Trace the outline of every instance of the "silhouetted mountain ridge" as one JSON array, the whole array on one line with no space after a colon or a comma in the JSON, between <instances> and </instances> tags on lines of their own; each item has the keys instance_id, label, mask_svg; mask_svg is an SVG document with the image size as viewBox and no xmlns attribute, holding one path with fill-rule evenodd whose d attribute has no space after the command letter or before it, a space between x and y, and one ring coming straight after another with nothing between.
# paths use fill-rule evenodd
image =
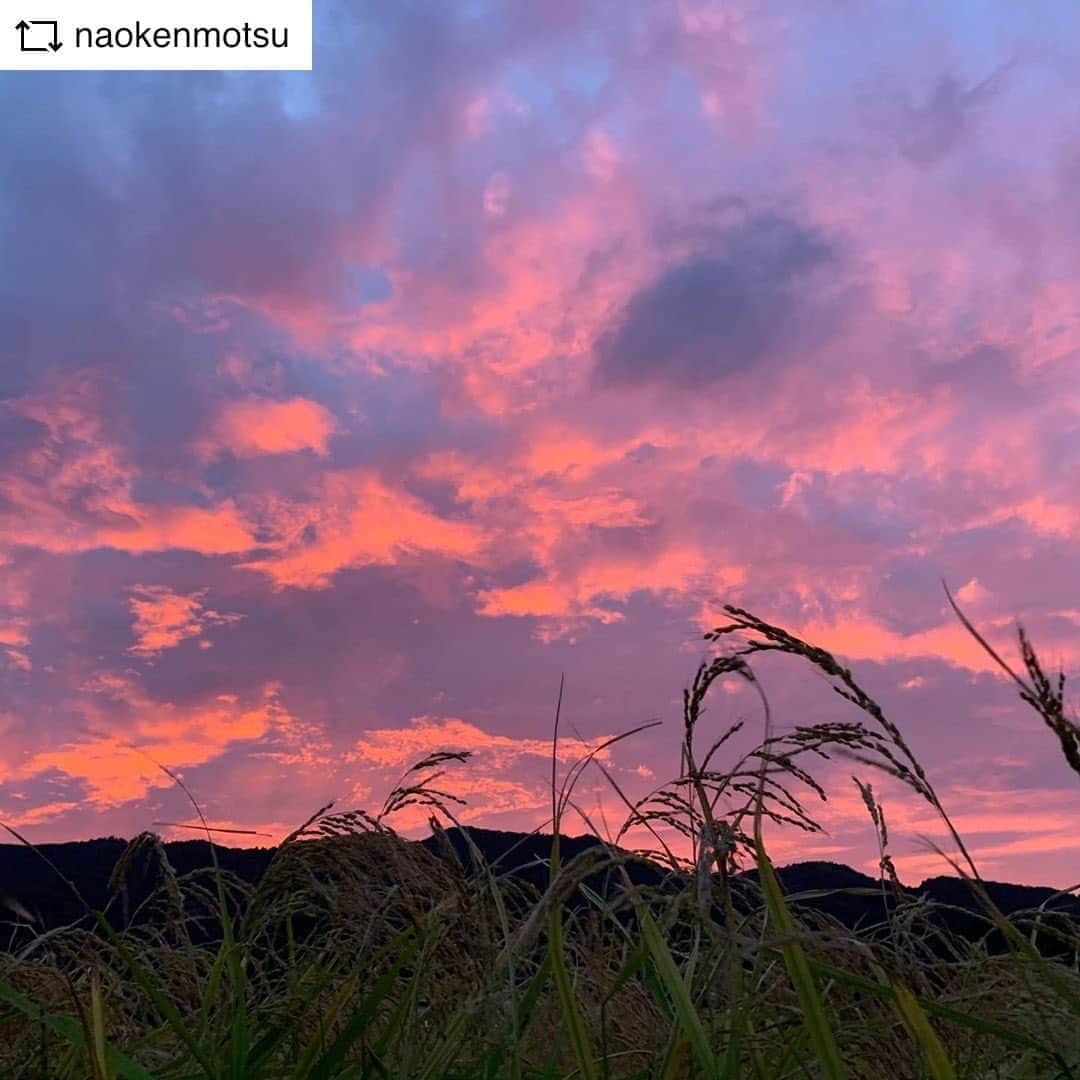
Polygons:
<instances>
[{"instance_id":1,"label":"silhouetted mountain ridge","mask_svg":"<svg viewBox=\"0 0 1080 1080\"><path fill-rule=\"evenodd\" d=\"M39 931L73 923L86 911L64 879L70 881L89 905L100 910L112 899L109 914L114 925L123 925L160 881L159 856L145 848L125 873L126 890L119 897L108 888L111 875L127 844L123 839L111 838L42 845L35 849L13 844L0 844L0 923L32 923ZM777 868L784 889L800 907L829 915L850 927L879 924L895 900L879 881L844 864L810 860ZM547 884L551 836L469 827L469 838L497 874L507 874L542 890ZM968 884L958 877L936 876L907 891L944 907L941 917L949 929L968 937L980 936L987 929ZM1044 907L1080 920L1080 898L1060 895L1052 888L1009 883L985 882L989 896L1004 914ZM221 867L252 884L263 874L275 849L214 846ZM210 844L204 840L170 841L162 846L171 866L179 876L211 866ZM659 864L636 858L627 863L631 879L641 888L674 889L681 884ZM458 829L418 842L438 857L447 857L447 843L466 871L474 864L470 845ZM561 856L564 864L600 842L594 837L561 837ZM735 892L748 905L758 875L755 868L735 876ZM595 875L588 880L594 888L606 888L614 876ZM7 946L8 933L0 933L0 949Z\"/></svg>"}]
</instances>

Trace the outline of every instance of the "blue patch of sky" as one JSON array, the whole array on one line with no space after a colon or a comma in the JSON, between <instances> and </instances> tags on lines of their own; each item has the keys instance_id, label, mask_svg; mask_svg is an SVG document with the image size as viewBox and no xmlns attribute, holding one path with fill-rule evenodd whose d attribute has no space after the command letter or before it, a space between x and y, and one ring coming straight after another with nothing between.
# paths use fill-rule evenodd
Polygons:
<instances>
[{"instance_id":1,"label":"blue patch of sky","mask_svg":"<svg viewBox=\"0 0 1080 1080\"><path fill-rule=\"evenodd\" d=\"M239 489L241 477L241 468L236 458L231 455L220 455L211 461L205 468L202 479L207 488L217 497L225 495L235 495Z\"/></svg>"},{"instance_id":2,"label":"blue patch of sky","mask_svg":"<svg viewBox=\"0 0 1080 1080\"><path fill-rule=\"evenodd\" d=\"M610 76L610 64L608 58L600 52L595 44L586 40L569 47L565 45L533 55L526 61L518 61L507 66L504 79L506 89L534 109L543 110L553 105L558 94L568 93L591 100L604 88Z\"/></svg>"},{"instance_id":3,"label":"blue patch of sky","mask_svg":"<svg viewBox=\"0 0 1080 1080\"><path fill-rule=\"evenodd\" d=\"M356 305L361 307L370 303L377 303L389 299L393 293L392 283L387 275L381 268L348 263L347 270L352 286L353 299Z\"/></svg>"},{"instance_id":4,"label":"blue patch of sky","mask_svg":"<svg viewBox=\"0 0 1080 1080\"><path fill-rule=\"evenodd\" d=\"M573 108L567 108L566 98L577 99L584 104L593 102L609 82L611 72L610 61L594 44L586 40L569 48L565 45L508 65L501 83L502 88L529 107L533 115L542 118L546 126L564 142L580 136L581 118Z\"/></svg>"},{"instance_id":5,"label":"blue patch of sky","mask_svg":"<svg viewBox=\"0 0 1080 1080\"><path fill-rule=\"evenodd\" d=\"M672 67L666 82L662 102L662 111L670 117L676 130L686 130L689 134L689 128L706 129L702 110L701 87L696 77L684 66L678 65Z\"/></svg>"},{"instance_id":6,"label":"blue patch of sky","mask_svg":"<svg viewBox=\"0 0 1080 1080\"><path fill-rule=\"evenodd\" d=\"M276 354L272 358L279 363L282 374L281 394L304 396L317 401L332 409L341 401L346 378L332 361L328 364L328 356L322 353L290 352L286 354Z\"/></svg>"},{"instance_id":7,"label":"blue patch of sky","mask_svg":"<svg viewBox=\"0 0 1080 1080\"><path fill-rule=\"evenodd\" d=\"M321 99L317 78L313 72L283 72L280 77L281 99L283 111L291 118L297 120L307 120L317 115L321 108Z\"/></svg>"},{"instance_id":8,"label":"blue patch of sky","mask_svg":"<svg viewBox=\"0 0 1080 1080\"><path fill-rule=\"evenodd\" d=\"M607 83L610 76L610 65L607 57L593 54L587 54L573 60L564 70L563 77L569 89L587 99L595 98Z\"/></svg>"},{"instance_id":9,"label":"blue patch of sky","mask_svg":"<svg viewBox=\"0 0 1080 1080\"><path fill-rule=\"evenodd\" d=\"M542 112L550 109L554 102L554 90L549 76L538 70L531 63L517 62L508 67L503 81L506 89L516 98L527 104L532 110Z\"/></svg>"}]
</instances>

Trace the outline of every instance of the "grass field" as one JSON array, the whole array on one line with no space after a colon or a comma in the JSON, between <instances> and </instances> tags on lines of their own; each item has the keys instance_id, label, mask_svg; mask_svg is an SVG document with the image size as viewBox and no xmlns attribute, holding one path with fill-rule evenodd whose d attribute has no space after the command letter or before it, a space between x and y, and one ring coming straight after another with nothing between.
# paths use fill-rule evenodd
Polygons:
<instances>
[{"instance_id":1,"label":"grass field","mask_svg":"<svg viewBox=\"0 0 1080 1080\"><path fill-rule=\"evenodd\" d=\"M133 859L159 858L161 886L143 917L119 931L99 911L0 959L0 1077L124 1078L541 1077L937 1077L1080 1077L1080 925L1038 911L1002 916L982 888L977 867L902 733L833 656L737 608L728 608L729 622L710 635L717 657L701 666L684 697L681 776L643 802L632 802L607 775L626 812L624 834L650 836L649 853L668 873L662 887L638 885L622 843L596 845L568 860L560 849L559 830L575 810L573 788L584 770L605 768L594 752L552 782L553 841L540 888L487 864L478 850L439 856L394 834L394 814L406 806L426 806L436 832L455 821L456 800L440 790L441 766L465 756L448 751L417 763L376 813L320 811L279 846L266 874L252 887L220 869L177 878L158 838L147 833L133 841L115 874L118 889ZM885 921L853 931L820 916L808 916L782 892L761 836L767 821L815 831L800 793L818 789L812 769L824 754L849 757L881 845L880 888L890 900ZM714 681L734 674L758 688L751 662L765 652L786 654L823 672L856 718L767 733L756 750L729 760L730 734L700 745L697 722ZM967 880L987 934L961 938L945 932L931 905L903 890L891 865L886 817L867 779L875 769L900 780L938 812L960 856L952 868ZM1021 630L1022 674L1016 674L983 642L1080 775L1080 728L1066 713L1063 679L1050 679ZM738 867L758 868L755 891L732 878Z\"/></svg>"}]
</instances>

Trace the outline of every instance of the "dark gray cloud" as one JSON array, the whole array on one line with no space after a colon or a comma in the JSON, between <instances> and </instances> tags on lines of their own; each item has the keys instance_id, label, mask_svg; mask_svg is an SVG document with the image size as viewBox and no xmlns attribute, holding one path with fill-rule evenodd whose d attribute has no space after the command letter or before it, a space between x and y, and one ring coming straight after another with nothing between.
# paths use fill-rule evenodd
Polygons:
<instances>
[{"instance_id":1,"label":"dark gray cloud","mask_svg":"<svg viewBox=\"0 0 1080 1080\"><path fill-rule=\"evenodd\" d=\"M975 86L966 87L953 76L945 75L938 80L933 91L922 105L907 105L897 131L898 146L903 155L917 165L932 165L949 153L971 130L979 110L997 91L1007 69L1003 66Z\"/></svg>"},{"instance_id":2,"label":"dark gray cloud","mask_svg":"<svg viewBox=\"0 0 1080 1080\"><path fill-rule=\"evenodd\" d=\"M819 231L774 214L762 214L711 236L706 250L680 262L630 298L615 324L603 333L595 343L595 379L599 385L616 386L662 383L684 388L703 387L727 376L752 369L776 354L797 337L800 326L809 330L807 305L798 286L813 271L836 262L835 250Z\"/></svg>"}]
</instances>

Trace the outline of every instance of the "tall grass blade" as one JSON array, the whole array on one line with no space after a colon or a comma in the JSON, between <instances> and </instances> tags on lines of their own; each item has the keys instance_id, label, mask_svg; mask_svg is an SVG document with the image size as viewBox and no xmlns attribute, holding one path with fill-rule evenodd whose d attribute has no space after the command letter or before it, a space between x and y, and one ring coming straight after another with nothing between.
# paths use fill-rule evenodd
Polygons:
<instances>
[{"instance_id":1,"label":"tall grass blade","mask_svg":"<svg viewBox=\"0 0 1080 1080\"><path fill-rule=\"evenodd\" d=\"M916 1002L926 1013L981 1034L989 1035L1008 1044L1034 1051L1050 1057L1056 1057L1055 1052L1048 1046L1029 1035L1014 1030L994 1021L964 1013L960 1010L920 997L915 997ZM833 981L882 998L892 997L891 989L873 980L811 958L810 966L817 973Z\"/></svg>"},{"instance_id":2,"label":"tall grass blade","mask_svg":"<svg viewBox=\"0 0 1080 1080\"><path fill-rule=\"evenodd\" d=\"M410 934L411 939L362 1000L327 1051L319 1057L307 1075L308 1080L331 1080L338 1076L338 1069L349 1051L367 1032L381 1004L387 997L397 982L401 969L415 953L418 944L416 938Z\"/></svg>"},{"instance_id":3,"label":"tall grass blade","mask_svg":"<svg viewBox=\"0 0 1080 1080\"><path fill-rule=\"evenodd\" d=\"M33 1022L44 1024L74 1047L87 1054L96 1052L88 1046L84 1029L73 1017L53 1013L43 1009L11 985L6 980L0 979L0 1000L5 1001ZM115 1075L127 1080L154 1080L152 1074L132 1059L104 1041L99 1060L103 1059L106 1071L104 1075Z\"/></svg>"},{"instance_id":4,"label":"tall grass blade","mask_svg":"<svg viewBox=\"0 0 1080 1080\"><path fill-rule=\"evenodd\" d=\"M754 842L761 884L769 916L779 932L787 940L779 947L804 1015L804 1021L823 1075L828 1080L845 1080L847 1072L828 1021L824 1004L814 980L805 952L795 939L796 925L787 906L771 863L765 851L759 830Z\"/></svg>"},{"instance_id":5,"label":"tall grass blade","mask_svg":"<svg viewBox=\"0 0 1080 1080\"><path fill-rule=\"evenodd\" d=\"M648 910L642 907L637 911L643 939L653 964L674 1007L677 1021L692 1047L699 1066L705 1076L713 1077L718 1075L717 1063L699 1015L694 1005L689 991L668 947Z\"/></svg>"},{"instance_id":6,"label":"tall grass blade","mask_svg":"<svg viewBox=\"0 0 1080 1080\"><path fill-rule=\"evenodd\" d=\"M561 910L557 905L551 912L548 922L548 951L551 969L558 995L563 1025L573 1049L582 1080L598 1080L598 1074L586 1028L565 958Z\"/></svg>"},{"instance_id":7,"label":"tall grass blade","mask_svg":"<svg viewBox=\"0 0 1080 1080\"><path fill-rule=\"evenodd\" d=\"M956 1074L948 1055L937 1034L932 1027L926 1014L910 991L901 983L894 981L890 984L895 997L898 1010L911 1036L922 1049L928 1071L934 1080L956 1080Z\"/></svg>"}]
</instances>

